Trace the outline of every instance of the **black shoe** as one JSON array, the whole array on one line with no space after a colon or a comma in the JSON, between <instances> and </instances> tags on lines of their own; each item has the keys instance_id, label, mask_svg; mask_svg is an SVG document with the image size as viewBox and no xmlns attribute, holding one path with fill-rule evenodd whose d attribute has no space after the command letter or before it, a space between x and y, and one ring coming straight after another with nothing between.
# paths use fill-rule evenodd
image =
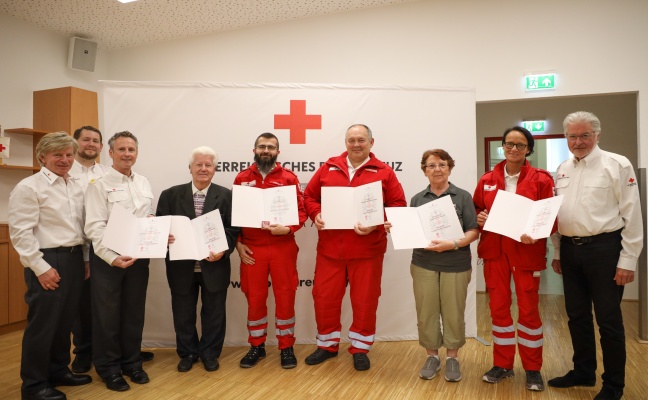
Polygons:
<instances>
[{"instance_id":1,"label":"black shoe","mask_svg":"<svg viewBox=\"0 0 648 400\"><path fill-rule=\"evenodd\" d=\"M297 365L297 360L294 354L293 346L285 349L281 350L281 367L285 369L291 369L296 367Z\"/></svg>"},{"instance_id":2,"label":"black shoe","mask_svg":"<svg viewBox=\"0 0 648 400\"><path fill-rule=\"evenodd\" d=\"M92 358L91 354L85 353L77 353L71 365L71 371L78 374L87 372L91 369L92 365Z\"/></svg>"},{"instance_id":3,"label":"black shoe","mask_svg":"<svg viewBox=\"0 0 648 400\"><path fill-rule=\"evenodd\" d=\"M265 358L266 354L264 343L259 346L251 346L247 354L241 359L240 364L240 368L250 368L256 365L259 360Z\"/></svg>"},{"instance_id":4,"label":"black shoe","mask_svg":"<svg viewBox=\"0 0 648 400\"><path fill-rule=\"evenodd\" d=\"M189 356L182 357L180 361L177 366L177 370L180 372L187 372L192 369L193 364L197 362L199 358L197 355L187 355Z\"/></svg>"},{"instance_id":5,"label":"black shoe","mask_svg":"<svg viewBox=\"0 0 648 400\"><path fill-rule=\"evenodd\" d=\"M141 351L140 354L140 356L143 362L147 362L150 361L154 359L154 354L153 352L145 351Z\"/></svg>"},{"instance_id":6,"label":"black shoe","mask_svg":"<svg viewBox=\"0 0 648 400\"><path fill-rule=\"evenodd\" d=\"M594 400L618 400L622 398L623 392L615 389L611 387L604 384L601 390L594 398Z\"/></svg>"},{"instance_id":7,"label":"black shoe","mask_svg":"<svg viewBox=\"0 0 648 400\"><path fill-rule=\"evenodd\" d=\"M578 377L572 369L565 375L561 377L557 377L549 380L548 382L549 386L560 388L568 388L576 386L584 386L591 387L595 386L596 380L595 378L589 379Z\"/></svg>"},{"instance_id":8,"label":"black shoe","mask_svg":"<svg viewBox=\"0 0 648 400\"><path fill-rule=\"evenodd\" d=\"M31 393L21 392L21 399L24 400L65 400L67 399L66 395L62 392L56 389L51 387L47 387L37 392Z\"/></svg>"},{"instance_id":9,"label":"black shoe","mask_svg":"<svg viewBox=\"0 0 648 400\"><path fill-rule=\"evenodd\" d=\"M79 386L88 384L92 382L91 376L87 375L76 375L69 371L66 372L66 373L57 377L52 379L51 383L53 387L62 386Z\"/></svg>"},{"instance_id":10,"label":"black shoe","mask_svg":"<svg viewBox=\"0 0 648 400\"><path fill-rule=\"evenodd\" d=\"M205 370L209 372L215 371L219 369L219 363L217 359L215 358L210 358L208 359L202 359Z\"/></svg>"},{"instance_id":11,"label":"black shoe","mask_svg":"<svg viewBox=\"0 0 648 400\"><path fill-rule=\"evenodd\" d=\"M136 368L130 371L123 371L123 374L130 377L131 382L139 384L145 384L149 382L150 380L148 374L141 368Z\"/></svg>"},{"instance_id":12,"label":"black shoe","mask_svg":"<svg viewBox=\"0 0 648 400\"><path fill-rule=\"evenodd\" d=\"M353 353L353 358L354 368L359 371L364 371L369 369L370 367L370 361L366 353L355 353L354 355Z\"/></svg>"},{"instance_id":13,"label":"black shoe","mask_svg":"<svg viewBox=\"0 0 648 400\"><path fill-rule=\"evenodd\" d=\"M125 391L130 389L130 387L121 374L114 374L104 379L103 379L108 389L114 391L120 392Z\"/></svg>"},{"instance_id":14,"label":"black shoe","mask_svg":"<svg viewBox=\"0 0 648 400\"><path fill-rule=\"evenodd\" d=\"M336 357L338 355L338 351L330 352L319 347L315 352L310 355L305 359L305 363L309 365L316 365L321 363L325 361L330 358Z\"/></svg>"}]
</instances>

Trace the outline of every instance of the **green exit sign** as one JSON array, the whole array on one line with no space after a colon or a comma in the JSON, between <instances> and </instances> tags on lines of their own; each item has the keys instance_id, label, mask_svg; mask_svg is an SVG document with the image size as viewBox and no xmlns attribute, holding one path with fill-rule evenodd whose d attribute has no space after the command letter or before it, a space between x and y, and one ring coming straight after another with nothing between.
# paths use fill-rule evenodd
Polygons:
<instances>
[{"instance_id":1,"label":"green exit sign","mask_svg":"<svg viewBox=\"0 0 648 400\"><path fill-rule=\"evenodd\" d=\"M523 121L521 125L532 133L537 132L545 132L546 121Z\"/></svg>"},{"instance_id":2,"label":"green exit sign","mask_svg":"<svg viewBox=\"0 0 648 400\"><path fill-rule=\"evenodd\" d=\"M556 74L540 74L536 75L529 75L525 76L526 89L527 91L542 90L551 89L555 89L555 78Z\"/></svg>"}]
</instances>

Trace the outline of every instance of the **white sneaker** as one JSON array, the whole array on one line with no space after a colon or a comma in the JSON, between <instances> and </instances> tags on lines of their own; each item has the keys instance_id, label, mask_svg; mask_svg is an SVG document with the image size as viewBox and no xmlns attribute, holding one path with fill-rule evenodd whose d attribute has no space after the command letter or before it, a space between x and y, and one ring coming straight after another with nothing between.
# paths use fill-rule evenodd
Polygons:
<instances>
[{"instance_id":1,"label":"white sneaker","mask_svg":"<svg viewBox=\"0 0 648 400\"><path fill-rule=\"evenodd\" d=\"M419 373L419 376L423 379L429 380L434 378L440 369L440 360L438 356L428 356L423 367L422 368Z\"/></svg>"},{"instance_id":2,"label":"white sneaker","mask_svg":"<svg viewBox=\"0 0 648 400\"><path fill-rule=\"evenodd\" d=\"M460 370L460 366L459 362L457 358L451 357L447 357L446 360L445 376L445 380L451 382L457 382L461 380L462 376Z\"/></svg>"}]
</instances>

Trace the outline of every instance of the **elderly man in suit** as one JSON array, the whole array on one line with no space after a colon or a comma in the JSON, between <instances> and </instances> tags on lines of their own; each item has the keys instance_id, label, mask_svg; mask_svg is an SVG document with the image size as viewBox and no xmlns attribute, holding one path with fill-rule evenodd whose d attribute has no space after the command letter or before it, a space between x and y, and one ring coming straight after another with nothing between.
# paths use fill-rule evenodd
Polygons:
<instances>
[{"instance_id":1,"label":"elderly man in suit","mask_svg":"<svg viewBox=\"0 0 648 400\"><path fill-rule=\"evenodd\" d=\"M188 166L192 177L192 182L172 187L162 192L159 199L156 216L183 215L192 219L217 209L219 210L225 228L229 249L217 254L211 253L209 257L199 261L193 260L182 260L170 261L168 255L166 259L167 276L172 296L172 308L178 356L181 358L177 368L180 372L188 372L196 362L201 359L207 371L216 371L219 367L218 358L221 353L224 341L226 326L226 299L231 267L229 257L235 246L239 229L231 227L231 212L232 196L230 190L211 182L215 172L216 154L213 149L203 146L192 150ZM199 292L202 300L201 316L202 334L199 340L196 324L196 310Z\"/></svg>"}]
</instances>

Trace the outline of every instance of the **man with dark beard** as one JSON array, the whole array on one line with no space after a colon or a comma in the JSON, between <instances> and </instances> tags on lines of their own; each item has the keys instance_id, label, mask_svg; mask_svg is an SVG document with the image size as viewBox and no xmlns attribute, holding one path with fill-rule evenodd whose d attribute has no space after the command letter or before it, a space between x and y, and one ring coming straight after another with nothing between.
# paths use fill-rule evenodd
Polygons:
<instances>
[{"instance_id":1,"label":"man with dark beard","mask_svg":"<svg viewBox=\"0 0 648 400\"><path fill-rule=\"evenodd\" d=\"M247 326L249 335L248 341L252 347L239 363L241 368L251 368L266 356L265 345L268 323L266 302L268 294L268 274L271 278L276 307L275 316L275 330L281 355L281 366L285 369L295 368L298 362L294 355L295 297L298 283L297 262L298 247L295 241L294 233L301 228L307 218L303 203L303 196L297 176L292 171L285 169L276 161L280 151L277 137L271 133L263 133L256 139L253 151L255 163L237 175L233 184L263 188L295 185L299 216L299 225L287 226L272 224L258 228L242 227L236 247L241 259L240 271L241 287L248 302Z\"/></svg>"},{"instance_id":2,"label":"man with dark beard","mask_svg":"<svg viewBox=\"0 0 648 400\"><path fill-rule=\"evenodd\" d=\"M70 173L81 186L85 193L90 182L94 182L98 178L105 175L109 167L103 165L96 162L103 148L101 131L93 126L84 126L75 130L73 137L77 142L79 148L71 168ZM79 311L79 315L76 319L72 330L75 356L70 369L75 373L84 373L90 371L92 356L92 324L90 282L90 271L88 267L85 274Z\"/></svg>"}]
</instances>

